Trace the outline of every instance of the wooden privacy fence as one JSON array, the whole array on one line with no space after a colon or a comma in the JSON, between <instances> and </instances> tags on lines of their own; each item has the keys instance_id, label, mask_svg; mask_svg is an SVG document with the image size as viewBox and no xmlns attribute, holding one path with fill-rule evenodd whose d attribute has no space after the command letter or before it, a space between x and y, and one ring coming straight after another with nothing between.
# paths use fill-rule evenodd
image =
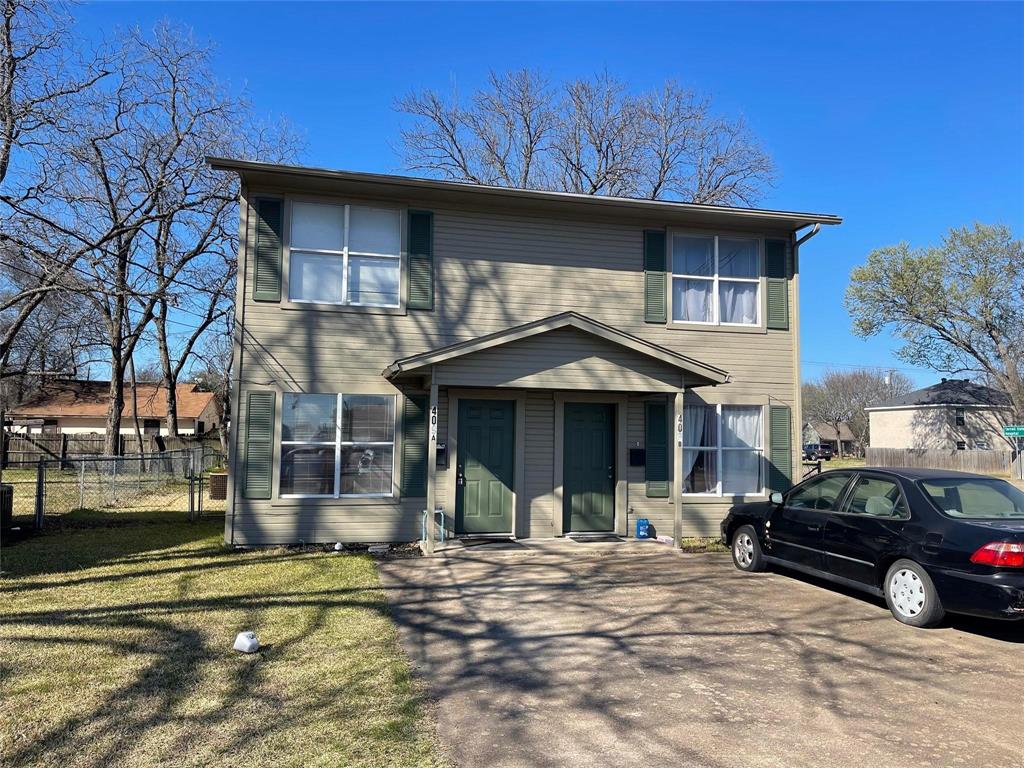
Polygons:
<instances>
[{"instance_id":1,"label":"wooden privacy fence","mask_svg":"<svg viewBox=\"0 0 1024 768\"><path fill-rule=\"evenodd\" d=\"M988 474L1010 475L1014 460L1014 452L1009 450L975 450L878 448L868 447L866 451L866 462L868 466L912 468L932 468Z\"/></svg>"},{"instance_id":2,"label":"wooden privacy fence","mask_svg":"<svg viewBox=\"0 0 1024 768\"><path fill-rule=\"evenodd\" d=\"M62 460L82 456L97 456L104 453L104 436L88 434L54 434L28 435L17 433L3 433L0 437L0 464L3 468L33 466L40 460ZM143 435L141 445L136 435L120 435L121 455L153 454L188 449L205 445L210 450L219 451L221 446L215 436L202 438Z\"/></svg>"}]
</instances>

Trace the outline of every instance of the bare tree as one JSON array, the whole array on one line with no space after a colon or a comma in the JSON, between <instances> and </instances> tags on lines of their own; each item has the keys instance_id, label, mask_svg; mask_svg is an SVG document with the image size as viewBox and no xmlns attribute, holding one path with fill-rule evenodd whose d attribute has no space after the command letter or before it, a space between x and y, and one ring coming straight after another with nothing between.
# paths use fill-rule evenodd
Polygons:
<instances>
[{"instance_id":1,"label":"bare tree","mask_svg":"<svg viewBox=\"0 0 1024 768\"><path fill-rule=\"evenodd\" d=\"M217 419L217 424L222 453L227 457L228 443L228 428L231 415L230 404L233 370L233 317L230 313L217 326L217 332L206 336L201 350L196 353L200 366L194 375L196 383L201 389L215 394L214 402Z\"/></svg>"},{"instance_id":2,"label":"bare tree","mask_svg":"<svg viewBox=\"0 0 1024 768\"><path fill-rule=\"evenodd\" d=\"M9 354L4 376L0 381L0 401L8 405L19 403L36 396L45 382L56 377L77 377L97 360L94 356L95 325L89 309L81 302L69 301L67 296L52 292L47 294L38 306L23 322L9 349ZM5 318L0 315L0 334L6 331Z\"/></svg>"},{"instance_id":3,"label":"bare tree","mask_svg":"<svg viewBox=\"0 0 1024 768\"><path fill-rule=\"evenodd\" d=\"M869 442L869 419L865 409L882 401L907 393L914 388L910 379L901 373L894 371L886 373L877 370L864 368L848 371L826 371L819 380L805 383L802 387L802 409L805 418L813 422L823 423L834 429L837 436L837 446L839 457L843 456L841 429L845 424L852 433L858 452L862 452Z\"/></svg>"},{"instance_id":4,"label":"bare tree","mask_svg":"<svg viewBox=\"0 0 1024 768\"><path fill-rule=\"evenodd\" d=\"M217 174L211 181L222 191L199 210L180 206L180 200L173 198L162 201L168 209L157 225L151 246L156 275L161 278L170 267L183 261L185 265L176 279L158 298L153 319L155 338L166 397L169 435L178 436L177 383L190 362L197 345L211 327L231 314L237 268L238 233L237 182L231 175ZM299 142L287 126L262 127L250 118L214 143L215 136L205 137L210 143L207 153L284 162L294 159ZM244 102L238 103L239 112L248 109ZM176 327L185 327L184 332L174 333Z\"/></svg>"},{"instance_id":5,"label":"bare tree","mask_svg":"<svg viewBox=\"0 0 1024 768\"><path fill-rule=\"evenodd\" d=\"M802 410L805 418L813 422L822 423L832 428L837 436L837 453L840 459L844 456L843 446L840 433L842 425L848 422L852 415L853 407L848 390L838 378L842 375L834 372L826 372L820 382L803 383L801 394L802 398Z\"/></svg>"},{"instance_id":6,"label":"bare tree","mask_svg":"<svg viewBox=\"0 0 1024 768\"><path fill-rule=\"evenodd\" d=\"M83 57L69 38L70 20L62 4L33 0L2 0L2 18L0 22L0 204L7 204L0 221L0 256L5 269L0 272L0 380L9 376L24 376L24 369L8 367L19 335L34 312L53 294L60 291L62 280L97 242L85 242L74 233L59 229L41 231L31 216L23 216L21 208L53 204L53 181L40 166L40 159L63 151L69 127L74 124L74 114L95 87L108 73L102 56Z\"/></svg>"},{"instance_id":7,"label":"bare tree","mask_svg":"<svg viewBox=\"0 0 1024 768\"><path fill-rule=\"evenodd\" d=\"M174 297L186 292L219 294L233 271L233 262L224 260L226 225L238 195L234 182L227 175L211 172L204 157L226 146L229 138L255 124L247 104L221 87L211 75L208 49L174 26L163 23L149 36L134 29L119 39L109 63L111 71L68 127L64 152L48 154L40 160L41 171L52 183L62 205L12 204L18 213L48 232L73 233L80 243L89 245L81 266L66 275L62 287L87 298L103 324L110 376L110 398L106 429L106 452L118 452L127 367L151 322L159 315L164 329L173 314ZM197 288L186 277L211 273L211 281ZM190 336L189 350L206 325ZM171 367L172 380L180 367Z\"/></svg>"},{"instance_id":8,"label":"bare tree","mask_svg":"<svg viewBox=\"0 0 1024 768\"><path fill-rule=\"evenodd\" d=\"M566 191L587 194L672 199L711 204L754 204L775 176L774 165L742 119L732 121L712 114L710 99L670 81L653 93L634 93L621 81L607 73L554 86L536 71L524 70L490 74L486 86L472 95L464 107L456 93L446 98L429 89L400 97L395 107L413 119L401 132L401 151L407 168L448 179L485 184Z\"/></svg>"}]
</instances>

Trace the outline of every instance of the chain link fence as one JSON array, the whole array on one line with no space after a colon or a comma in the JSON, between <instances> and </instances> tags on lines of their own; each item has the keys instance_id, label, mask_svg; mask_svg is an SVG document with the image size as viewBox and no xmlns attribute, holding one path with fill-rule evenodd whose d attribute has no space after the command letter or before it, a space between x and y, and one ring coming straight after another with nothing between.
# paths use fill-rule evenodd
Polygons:
<instances>
[{"instance_id":1,"label":"chain link fence","mask_svg":"<svg viewBox=\"0 0 1024 768\"><path fill-rule=\"evenodd\" d=\"M226 508L226 475L219 470L224 464L224 455L205 446L186 449L129 456L80 456L64 459L40 459L33 468L8 469L3 472L3 483L13 487L13 527L28 527L39 529L71 513L98 513L113 520L148 519L157 520L180 514L190 520L223 515Z\"/></svg>"}]
</instances>

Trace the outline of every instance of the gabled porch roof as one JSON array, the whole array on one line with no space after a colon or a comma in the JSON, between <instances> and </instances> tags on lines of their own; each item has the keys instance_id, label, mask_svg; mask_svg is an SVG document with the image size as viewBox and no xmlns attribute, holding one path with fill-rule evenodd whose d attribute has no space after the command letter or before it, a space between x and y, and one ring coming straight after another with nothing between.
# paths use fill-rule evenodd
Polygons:
<instances>
[{"instance_id":1,"label":"gabled porch roof","mask_svg":"<svg viewBox=\"0 0 1024 768\"><path fill-rule=\"evenodd\" d=\"M490 350L498 351L502 347L550 334L553 344L560 345L565 339L565 329L570 329L592 341L600 340L602 347L610 351L627 351L632 357L653 362L659 367L673 370L680 374L680 378L702 384L720 384L728 381L729 375L726 371L672 351L610 326L574 312L565 312L539 320L397 360L383 370L383 375L389 379L416 372ZM513 381L505 386L516 386ZM576 360L560 363L565 365Z\"/></svg>"}]
</instances>

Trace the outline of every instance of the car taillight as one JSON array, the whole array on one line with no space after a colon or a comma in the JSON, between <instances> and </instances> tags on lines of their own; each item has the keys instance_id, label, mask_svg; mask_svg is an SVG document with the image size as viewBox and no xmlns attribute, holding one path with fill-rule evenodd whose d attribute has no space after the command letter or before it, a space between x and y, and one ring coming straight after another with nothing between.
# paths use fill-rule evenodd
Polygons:
<instances>
[{"instance_id":1,"label":"car taillight","mask_svg":"<svg viewBox=\"0 0 1024 768\"><path fill-rule=\"evenodd\" d=\"M998 567L1007 567L1024 568L1024 543L1008 542L992 542L981 547L969 558L973 563Z\"/></svg>"}]
</instances>

